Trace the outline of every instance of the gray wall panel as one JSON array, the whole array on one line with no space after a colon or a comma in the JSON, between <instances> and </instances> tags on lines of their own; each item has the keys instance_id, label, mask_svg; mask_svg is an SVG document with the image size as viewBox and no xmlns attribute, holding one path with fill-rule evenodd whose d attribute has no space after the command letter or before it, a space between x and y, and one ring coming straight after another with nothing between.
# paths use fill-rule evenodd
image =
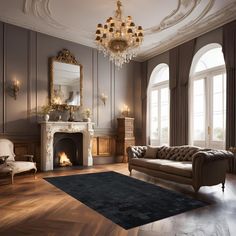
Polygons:
<instances>
[{"instance_id":1,"label":"gray wall panel","mask_svg":"<svg viewBox=\"0 0 236 236\"><path fill-rule=\"evenodd\" d=\"M132 116L133 118L134 112L134 100L133 93L134 87L133 89L133 84L134 66L135 62L131 62L128 64L123 65L122 69L116 68L115 69L115 79L114 84L115 82L115 117L117 117L121 116L121 110L123 109L123 105L125 104L129 106L130 110L130 116Z\"/></svg>"},{"instance_id":2,"label":"gray wall panel","mask_svg":"<svg viewBox=\"0 0 236 236\"><path fill-rule=\"evenodd\" d=\"M28 99L27 101L28 89L27 85L28 79L28 49L29 45L28 43L29 31L24 29L6 24L6 35L5 37L6 41L5 45L6 49L5 63L6 73L6 93L5 97L6 105L5 103L6 118L6 122L5 127L6 133L23 133L27 130L28 126L27 105ZM14 79L20 80L20 90L16 100L12 97L11 86Z\"/></svg>"},{"instance_id":3,"label":"gray wall panel","mask_svg":"<svg viewBox=\"0 0 236 236\"><path fill-rule=\"evenodd\" d=\"M4 34L3 29L4 31L3 25L4 24L0 22L0 132L4 132L3 127L3 118L4 112L3 99L4 99L3 95L3 91L4 75L4 70L3 72L4 64Z\"/></svg>"},{"instance_id":4,"label":"gray wall panel","mask_svg":"<svg viewBox=\"0 0 236 236\"><path fill-rule=\"evenodd\" d=\"M112 101L111 99L112 95L112 82L111 71L112 69L110 61L106 58L100 53L98 55L98 73L97 90L97 94L96 94L98 101L97 100L98 120L98 124L97 122L98 127L107 128L112 128L112 122L113 116L111 107ZM108 98L105 105L103 103L101 99L101 94L104 93Z\"/></svg>"}]
</instances>

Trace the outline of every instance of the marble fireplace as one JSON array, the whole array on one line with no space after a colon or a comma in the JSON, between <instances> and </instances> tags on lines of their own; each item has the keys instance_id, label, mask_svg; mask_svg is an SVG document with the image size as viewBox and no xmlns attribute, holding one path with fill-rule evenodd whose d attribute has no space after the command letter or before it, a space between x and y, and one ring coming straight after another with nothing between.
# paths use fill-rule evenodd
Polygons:
<instances>
[{"instance_id":1,"label":"marble fireplace","mask_svg":"<svg viewBox=\"0 0 236 236\"><path fill-rule=\"evenodd\" d=\"M94 132L93 123L89 122L52 122L40 122L41 128L41 171L48 171L60 166L57 154L55 153L62 153L64 156L63 149L69 151L71 156L74 155L69 162L68 167L74 163L85 166L93 166L93 161L91 152L92 150L92 139ZM71 146L69 149L69 144Z\"/></svg>"}]
</instances>

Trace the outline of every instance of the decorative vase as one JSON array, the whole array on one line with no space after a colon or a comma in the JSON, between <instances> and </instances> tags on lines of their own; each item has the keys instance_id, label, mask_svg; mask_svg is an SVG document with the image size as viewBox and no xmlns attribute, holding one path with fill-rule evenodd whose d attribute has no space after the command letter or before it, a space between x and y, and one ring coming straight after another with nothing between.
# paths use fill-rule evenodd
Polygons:
<instances>
[{"instance_id":1,"label":"decorative vase","mask_svg":"<svg viewBox=\"0 0 236 236\"><path fill-rule=\"evenodd\" d=\"M82 120L85 122L91 122L91 118L89 117L85 118Z\"/></svg>"},{"instance_id":2,"label":"decorative vase","mask_svg":"<svg viewBox=\"0 0 236 236\"><path fill-rule=\"evenodd\" d=\"M44 119L46 122L49 121L50 116L48 115L50 114L45 114L44 117Z\"/></svg>"}]
</instances>

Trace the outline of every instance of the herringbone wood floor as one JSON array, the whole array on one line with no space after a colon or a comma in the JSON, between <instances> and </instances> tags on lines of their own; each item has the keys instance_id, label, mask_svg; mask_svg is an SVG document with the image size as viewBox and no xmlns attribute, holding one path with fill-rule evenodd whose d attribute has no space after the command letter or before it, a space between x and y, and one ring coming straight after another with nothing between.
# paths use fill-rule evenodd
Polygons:
<instances>
[{"instance_id":1,"label":"herringbone wood floor","mask_svg":"<svg viewBox=\"0 0 236 236\"><path fill-rule=\"evenodd\" d=\"M38 173L36 181L29 173L21 176L16 176L14 185L9 185L9 179L0 177L0 236L31 235L45 235L52 236L56 235L65 236L72 236L76 235L81 236L157 236L167 236L171 235L182 236L198 236L202 235L211 236L223 236L236 235L236 175L228 175L227 177L225 193L222 193L220 185L212 187L202 187L197 197L193 192L192 187L156 179L135 171L132 172L132 177L144 180L185 194L203 200L212 202L210 206L187 212L126 231L120 227L80 202L43 180L42 177L89 173L104 171L116 171L128 175L127 164L115 164L111 165L106 165L94 166L93 168L81 169L58 170L45 173Z\"/></svg>"}]
</instances>

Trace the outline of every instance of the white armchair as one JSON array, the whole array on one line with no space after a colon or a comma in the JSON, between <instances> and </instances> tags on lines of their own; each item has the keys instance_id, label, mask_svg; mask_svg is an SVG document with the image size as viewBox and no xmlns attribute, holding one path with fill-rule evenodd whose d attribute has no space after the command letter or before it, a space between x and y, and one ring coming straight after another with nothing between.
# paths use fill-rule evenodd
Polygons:
<instances>
[{"instance_id":1,"label":"white armchair","mask_svg":"<svg viewBox=\"0 0 236 236\"><path fill-rule=\"evenodd\" d=\"M13 185L14 181L14 175L19 173L28 171L33 170L34 172L34 177L37 171L36 164L36 163L33 162L33 155L23 155L23 157L28 159L28 161L15 161L14 146L14 145L10 140L6 139L0 139L0 173L6 174L10 174L11 176L11 182Z\"/></svg>"}]
</instances>

